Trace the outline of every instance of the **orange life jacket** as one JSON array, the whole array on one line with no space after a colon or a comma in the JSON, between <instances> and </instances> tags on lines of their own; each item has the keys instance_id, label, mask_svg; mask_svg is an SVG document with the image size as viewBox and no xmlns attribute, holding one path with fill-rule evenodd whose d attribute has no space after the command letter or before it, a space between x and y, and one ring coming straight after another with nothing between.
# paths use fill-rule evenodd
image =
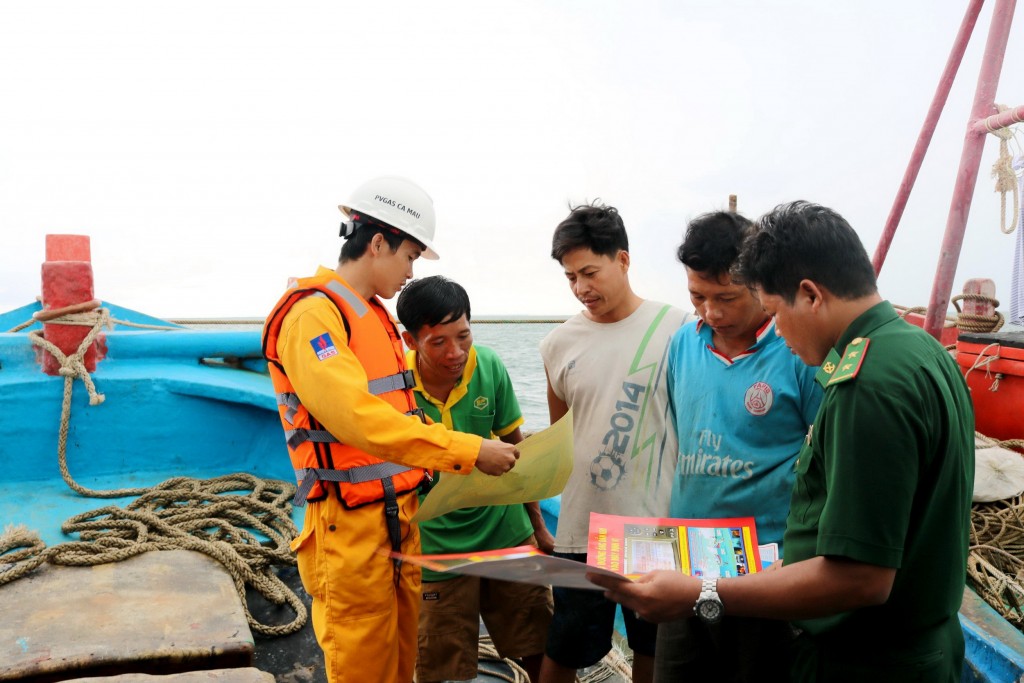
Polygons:
<instances>
[{"instance_id":1,"label":"orange life jacket","mask_svg":"<svg viewBox=\"0 0 1024 683\"><path fill-rule=\"evenodd\" d=\"M320 500L327 496L326 482L333 482L336 493L346 507L355 507L387 499L393 500L395 495L415 490L427 476L427 471L383 460L354 447L339 442L303 406L278 357L277 343L284 318L294 303L307 296L326 296L339 309L348 335L348 345L363 366L369 379L368 391L386 401L403 413L422 416L411 390L414 383L411 372L406 369L403 346L395 321L376 297L368 302L343 282L328 274L301 279L281 297L264 325L262 345L277 398L279 413L299 487L294 503L301 505L307 500Z\"/></svg>"}]
</instances>

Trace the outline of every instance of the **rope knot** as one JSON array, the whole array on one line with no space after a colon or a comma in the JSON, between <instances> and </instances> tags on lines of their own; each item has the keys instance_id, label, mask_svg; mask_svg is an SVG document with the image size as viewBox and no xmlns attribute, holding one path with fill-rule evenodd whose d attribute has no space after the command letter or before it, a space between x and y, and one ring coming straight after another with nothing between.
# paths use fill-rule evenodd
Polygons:
<instances>
[{"instance_id":1,"label":"rope knot","mask_svg":"<svg viewBox=\"0 0 1024 683\"><path fill-rule=\"evenodd\" d=\"M1009 141L1014 135L1014 130L1009 127L993 130L990 126L987 131L999 138L999 155L991 170L991 177L995 179L995 192L1000 193L1001 216L1000 229L1004 234L1010 234L1017 228L1020 210L1017 179L1008 145ZM1012 220L1007 226L1007 195L1011 195L1013 202ZM997 111L1001 113L1009 108L1005 105L996 105Z\"/></svg>"}]
</instances>

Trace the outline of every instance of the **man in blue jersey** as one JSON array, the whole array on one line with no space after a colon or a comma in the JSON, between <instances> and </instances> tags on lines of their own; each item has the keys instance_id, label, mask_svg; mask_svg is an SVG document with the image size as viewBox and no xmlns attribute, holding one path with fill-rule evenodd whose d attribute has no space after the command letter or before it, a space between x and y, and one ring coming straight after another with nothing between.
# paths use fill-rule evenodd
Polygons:
<instances>
[{"instance_id":1,"label":"man in blue jersey","mask_svg":"<svg viewBox=\"0 0 1024 683\"><path fill-rule=\"evenodd\" d=\"M677 331L670 342L667 381L680 450L670 504L672 518L712 518L755 517L758 542L780 551L794 478L794 462L821 401L822 389L815 381L815 371L793 355L775 332L774 323L752 291L729 276L751 222L736 213L717 212L701 215L690 223L676 257L685 267L689 296L700 318ZM788 681L790 628L786 622L730 616L711 624L693 616L659 625L655 668L657 681Z\"/></svg>"}]
</instances>

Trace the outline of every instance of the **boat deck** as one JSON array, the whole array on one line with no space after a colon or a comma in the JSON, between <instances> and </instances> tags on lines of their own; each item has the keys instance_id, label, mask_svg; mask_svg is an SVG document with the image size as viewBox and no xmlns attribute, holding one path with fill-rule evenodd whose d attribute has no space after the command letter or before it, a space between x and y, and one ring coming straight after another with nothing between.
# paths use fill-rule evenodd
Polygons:
<instances>
[{"instance_id":1,"label":"boat deck","mask_svg":"<svg viewBox=\"0 0 1024 683\"><path fill-rule=\"evenodd\" d=\"M166 675L155 678L150 674L125 674L113 676L90 677L75 679L75 683L274 683L275 679L272 674L253 668L244 668L209 670L197 671Z\"/></svg>"},{"instance_id":2,"label":"boat deck","mask_svg":"<svg viewBox=\"0 0 1024 683\"><path fill-rule=\"evenodd\" d=\"M88 567L43 566L27 576L0 587L0 601L4 606L4 619L0 620L0 681L27 681L38 683L92 675L116 674L126 672L162 674L204 669L246 667L252 664L255 646L234 583L215 561L199 553L178 550L146 553L124 561Z\"/></svg>"}]
</instances>

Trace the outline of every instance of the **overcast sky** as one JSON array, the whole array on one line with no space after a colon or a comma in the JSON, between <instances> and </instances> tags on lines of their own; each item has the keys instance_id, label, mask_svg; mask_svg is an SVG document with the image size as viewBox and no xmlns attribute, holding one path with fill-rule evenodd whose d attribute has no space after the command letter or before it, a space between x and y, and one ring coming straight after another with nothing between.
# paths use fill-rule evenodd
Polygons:
<instances>
[{"instance_id":1,"label":"overcast sky","mask_svg":"<svg viewBox=\"0 0 1024 683\"><path fill-rule=\"evenodd\" d=\"M752 218L781 202L802 198L831 206L848 218L872 254L967 4L952 0L569 2L307 2L220 1L130 2L7 2L0 14L0 311L31 302L38 294L45 233L91 235L97 297L161 317L264 316L290 277L311 274L318 264L334 267L339 249L337 205L362 181L380 174L402 174L421 184L436 201L438 262L416 262L416 275L444 273L468 287L476 314L569 314L579 310L559 266L549 258L551 232L572 204L599 198L620 208L630 234L633 288L644 297L687 304L683 271L673 257L687 220L705 211L726 208L729 194L738 194L740 211ZM991 13L991 1L982 15L880 281L883 295L899 305L927 305ZM1013 240L999 231L999 204L989 174L999 148L994 137L986 145L954 294L968 277L992 277L1007 307ZM1024 104L1024 17L1016 17L997 102Z\"/></svg>"}]
</instances>

